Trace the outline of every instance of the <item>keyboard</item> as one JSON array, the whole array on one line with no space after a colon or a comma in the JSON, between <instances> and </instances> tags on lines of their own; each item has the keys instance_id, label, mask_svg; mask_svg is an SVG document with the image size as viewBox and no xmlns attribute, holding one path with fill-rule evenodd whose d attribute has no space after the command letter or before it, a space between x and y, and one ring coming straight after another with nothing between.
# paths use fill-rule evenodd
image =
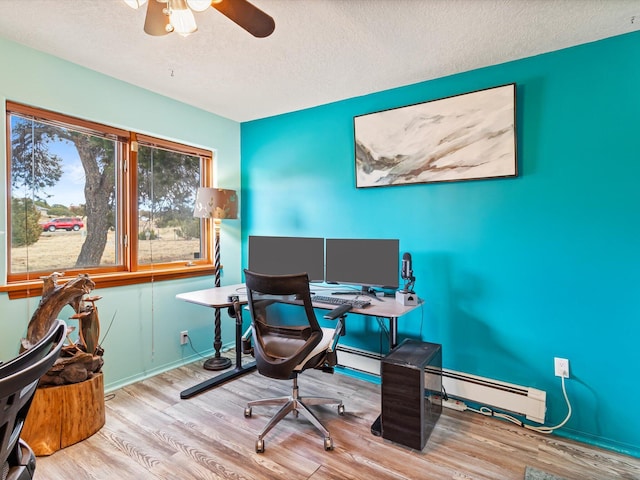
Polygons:
<instances>
[{"instance_id":1,"label":"keyboard","mask_svg":"<svg viewBox=\"0 0 640 480\"><path fill-rule=\"evenodd\" d=\"M324 303L334 305L342 305L346 304L350 305L355 308L363 308L370 305L372 303L367 300L348 299L332 296L312 295L312 302Z\"/></svg>"}]
</instances>

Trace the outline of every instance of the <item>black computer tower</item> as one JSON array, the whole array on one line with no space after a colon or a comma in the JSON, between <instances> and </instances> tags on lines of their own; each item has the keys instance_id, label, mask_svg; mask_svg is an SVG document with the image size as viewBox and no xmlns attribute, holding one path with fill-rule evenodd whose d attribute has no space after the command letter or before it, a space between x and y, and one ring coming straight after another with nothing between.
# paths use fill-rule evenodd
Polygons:
<instances>
[{"instance_id":1,"label":"black computer tower","mask_svg":"<svg viewBox=\"0 0 640 480\"><path fill-rule=\"evenodd\" d=\"M442 411L442 362L441 345L407 339L383 358L381 365L381 397L382 407L381 422L382 438L419 450L423 449Z\"/></svg>"}]
</instances>

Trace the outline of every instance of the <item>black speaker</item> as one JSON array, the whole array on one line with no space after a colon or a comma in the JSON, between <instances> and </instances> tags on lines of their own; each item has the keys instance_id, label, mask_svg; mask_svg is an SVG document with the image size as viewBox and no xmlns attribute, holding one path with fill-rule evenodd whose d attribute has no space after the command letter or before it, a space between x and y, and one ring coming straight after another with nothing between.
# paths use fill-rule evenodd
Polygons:
<instances>
[{"instance_id":1,"label":"black speaker","mask_svg":"<svg viewBox=\"0 0 640 480\"><path fill-rule=\"evenodd\" d=\"M382 405L381 424L382 438L419 450L423 449L442 411L442 362L441 345L407 339L383 358L381 365L381 401Z\"/></svg>"}]
</instances>

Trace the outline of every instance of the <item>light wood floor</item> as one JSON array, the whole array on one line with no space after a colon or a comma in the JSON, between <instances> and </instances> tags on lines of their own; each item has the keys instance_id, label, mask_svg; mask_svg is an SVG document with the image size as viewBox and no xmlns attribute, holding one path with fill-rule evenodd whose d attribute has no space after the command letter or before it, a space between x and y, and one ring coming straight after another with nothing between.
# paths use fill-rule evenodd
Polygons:
<instances>
[{"instance_id":1,"label":"light wood floor","mask_svg":"<svg viewBox=\"0 0 640 480\"><path fill-rule=\"evenodd\" d=\"M216 374L202 369L200 361L118 390L106 403L107 423L97 434L82 442L37 460L35 480L92 480L163 479L172 480L241 479L372 479L522 479L527 465L570 479L640 479L640 460L526 430L500 420L469 412L444 411L423 451L414 451L370 434L370 425L379 414L379 386L340 374L331 375L317 371L306 371L299 377L300 395L336 395L344 400L346 415L338 416L335 407L315 407L319 417L331 433L335 447L334 451L324 452L322 436L301 415L297 420L290 415L266 436L264 454L255 454L255 438L274 410L270 407L254 407L252 418L244 418L243 411L247 400L290 394L290 383L267 379L254 372L187 400L180 400L180 391Z\"/></svg>"}]
</instances>

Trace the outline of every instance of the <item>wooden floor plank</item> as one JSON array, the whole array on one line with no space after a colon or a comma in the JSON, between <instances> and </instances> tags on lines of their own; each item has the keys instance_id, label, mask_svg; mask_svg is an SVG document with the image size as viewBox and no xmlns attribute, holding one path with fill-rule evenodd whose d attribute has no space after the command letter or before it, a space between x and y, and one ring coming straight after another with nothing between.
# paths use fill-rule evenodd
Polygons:
<instances>
[{"instance_id":1,"label":"wooden floor plank","mask_svg":"<svg viewBox=\"0 0 640 480\"><path fill-rule=\"evenodd\" d=\"M255 439L274 411L276 407L256 407L251 418L244 418L244 408L249 400L291 394L291 384L266 378L254 372L186 400L180 400L180 392L218 373L204 370L200 361L117 390L106 402L107 422L101 431L84 441L37 460L36 480L98 480L159 479L202 480L215 479L352 480L367 479L400 480L431 479L522 480L527 465L573 480L596 479L601 480L640 479L640 460L567 440L557 436L540 434L497 419L470 412L444 411L423 450L417 451L372 435L369 428L380 412L379 385L338 374L330 375L317 371L305 371L299 378L300 394L340 397L347 411L341 417L334 406L312 407L331 434L335 448L328 452L323 449L323 437L305 418L288 416L266 436L264 454L255 454Z\"/></svg>"}]
</instances>

